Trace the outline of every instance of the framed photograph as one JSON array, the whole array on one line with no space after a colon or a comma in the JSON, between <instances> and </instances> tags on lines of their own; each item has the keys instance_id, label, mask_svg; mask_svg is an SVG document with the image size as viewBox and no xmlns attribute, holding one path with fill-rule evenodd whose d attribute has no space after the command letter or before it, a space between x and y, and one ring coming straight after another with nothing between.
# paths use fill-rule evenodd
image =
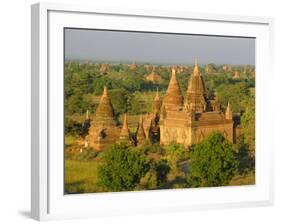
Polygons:
<instances>
[{"instance_id":1,"label":"framed photograph","mask_svg":"<svg viewBox=\"0 0 281 224\"><path fill-rule=\"evenodd\" d=\"M144 213L171 212L201 209L271 205L273 201L273 171L270 126L271 107L266 93L270 88L273 73L271 67L273 42L272 37L273 19L267 18L194 13L116 9L97 9L93 7L41 3L32 5L32 193L31 205L32 217L39 220L108 216Z\"/></svg>"}]
</instances>

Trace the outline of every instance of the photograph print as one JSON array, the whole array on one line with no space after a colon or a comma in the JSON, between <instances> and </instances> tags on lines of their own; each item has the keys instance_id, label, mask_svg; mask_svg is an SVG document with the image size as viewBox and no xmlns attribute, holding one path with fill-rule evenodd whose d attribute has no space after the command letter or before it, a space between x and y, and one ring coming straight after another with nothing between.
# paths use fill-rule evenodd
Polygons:
<instances>
[{"instance_id":1,"label":"photograph print","mask_svg":"<svg viewBox=\"0 0 281 224\"><path fill-rule=\"evenodd\" d=\"M255 185L255 38L245 37L199 35L195 34L162 33L127 31L64 28L64 194L71 194L156 190Z\"/></svg>"}]
</instances>

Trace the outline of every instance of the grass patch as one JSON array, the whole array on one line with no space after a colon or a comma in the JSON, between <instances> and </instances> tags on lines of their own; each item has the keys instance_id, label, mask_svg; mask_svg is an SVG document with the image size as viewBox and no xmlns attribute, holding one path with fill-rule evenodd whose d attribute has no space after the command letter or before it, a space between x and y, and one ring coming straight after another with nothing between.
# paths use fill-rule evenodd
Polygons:
<instances>
[{"instance_id":1,"label":"grass patch","mask_svg":"<svg viewBox=\"0 0 281 224\"><path fill-rule=\"evenodd\" d=\"M239 174L234 176L233 178L228 185L231 186L249 185L254 185L255 183L255 173L254 171L250 171L244 174L239 175Z\"/></svg>"},{"instance_id":2,"label":"grass patch","mask_svg":"<svg viewBox=\"0 0 281 224\"><path fill-rule=\"evenodd\" d=\"M99 163L100 162L94 161L81 161L65 160L65 183L64 181L65 187L65 193L67 194L84 193L88 193L99 192L104 191L104 190L97 186L97 170Z\"/></svg>"}]
</instances>

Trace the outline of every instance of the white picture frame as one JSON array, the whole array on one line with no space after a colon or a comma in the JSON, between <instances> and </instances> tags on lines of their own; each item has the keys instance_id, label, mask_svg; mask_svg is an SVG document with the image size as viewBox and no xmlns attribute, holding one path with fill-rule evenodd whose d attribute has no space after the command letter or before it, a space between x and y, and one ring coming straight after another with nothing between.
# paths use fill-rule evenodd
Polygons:
<instances>
[{"instance_id":1,"label":"white picture frame","mask_svg":"<svg viewBox=\"0 0 281 224\"><path fill-rule=\"evenodd\" d=\"M41 220L122 215L130 214L184 211L188 210L201 209L271 205L273 201L273 150L270 132L270 107L266 92L269 91L273 74L271 67L273 44L273 19L268 18L241 16L206 14L200 13L114 9L98 9L92 6L85 6L42 3L32 5L32 129L32 162L31 175L32 179L31 188L31 214L34 219ZM149 191L71 195L63 195L63 124L63 54L63 27L96 28L103 29L147 31L177 33L190 33L210 35L250 36L256 38L256 184L252 186L246 186L210 188Z\"/></svg>"}]
</instances>

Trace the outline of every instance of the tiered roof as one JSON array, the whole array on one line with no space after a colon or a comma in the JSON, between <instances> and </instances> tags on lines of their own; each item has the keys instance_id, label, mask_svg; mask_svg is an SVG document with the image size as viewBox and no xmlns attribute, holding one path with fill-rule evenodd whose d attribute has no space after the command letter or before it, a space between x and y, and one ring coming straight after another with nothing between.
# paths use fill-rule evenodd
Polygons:
<instances>
[{"instance_id":1,"label":"tiered roof","mask_svg":"<svg viewBox=\"0 0 281 224\"><path fill-rule=\"evenodd\" d=\"M188 110L193 110L196 112L202 112L205 110L206 106L206 92L205 85L204 81L200 72L200 69L198 65L196 59L193 72L189 80L188 85L185 104Z\"/></svg>"},{"instance_id":2,"label":"tiered roof","mask_svg":"<svg viewBox=\"0 0 281 224\"><path fill-rule=\"evenodd\" d=\"M172 69L172 74L166 94L163 101L163 105L164 107L165 105L166 109L175 109L177 110L178 108L183 106L183 97L177 80L176 75L176 71L174 67Z\"/></svg>"},{"instance_id":3,"label":"tiered roof","mask_svg":"<svg viewBox=\"0 0 281 224\"><path fill-rule=\"evenodd\" d=\"M200 69L197 63L197 61L196 59L194 69L189 81L188 86L187 94L194 94L205 95L206 92L205 85L204 81L200 72Z\"/></svg>"},{"instance_id":4,"label":"tiered roof","mask_svg":"<svg viewBox=\"0 0 281 224\"><path fill-rule=\"evenodd\" d=\"M100 102L97 108L95 116L93 120L94 125L97 126L116 126L117 124L117 123L114 116L114 112L110 99L108 95L108 91L106 87L104 87L104 90L100 100Z\"/></svg>"}]
</instances>

